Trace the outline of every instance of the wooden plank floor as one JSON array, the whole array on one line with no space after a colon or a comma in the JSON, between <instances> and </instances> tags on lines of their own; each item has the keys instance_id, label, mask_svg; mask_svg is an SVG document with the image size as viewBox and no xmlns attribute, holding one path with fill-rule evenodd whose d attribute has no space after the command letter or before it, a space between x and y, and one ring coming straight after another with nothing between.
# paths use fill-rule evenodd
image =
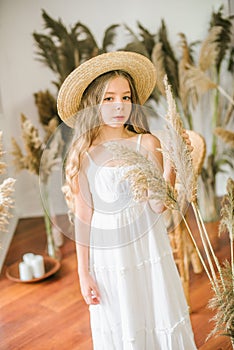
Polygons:
<instances>
[{"instance_id":1,"label":"wooden plank floor","mask_svg":"<svg viewBox=\"0 0 234 350\"><path fill-rule=\"evenodd\" d=\"M91 350L92 346L89 324L89 316L88 309L80 294L77 274L75 249L73 241L66 238L62 249L62 260L60 270L53 276L39 283L27 284L12 282L5 277L5 268L20 259L25 252L31 251L41 254L45 253L45 234L43 218L20 219L6 259L0 279L0 350L16 350L20 349L29 350ZM208 342L205 342L207 336L212 327L210 320L212 313L206 306L208 300L212 294L207 278L204 273L197 275L191 272L190 294L191 298L191 319L197 347L203 350L227 350L231 349L230 341L227 337L221 336L211 338ZM229 257L228 237L221 237L217 244L217 253L221 261ZM209 224L208 230L213 233L217 233L217 224Z\"/></svg>"}]
</instances>

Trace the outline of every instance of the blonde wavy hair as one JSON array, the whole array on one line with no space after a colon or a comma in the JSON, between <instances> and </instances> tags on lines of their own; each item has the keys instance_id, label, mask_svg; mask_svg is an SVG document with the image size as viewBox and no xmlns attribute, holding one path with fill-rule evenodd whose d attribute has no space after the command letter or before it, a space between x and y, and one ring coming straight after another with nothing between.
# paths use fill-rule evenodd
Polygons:
<instances>
[{"instance_id":1,"label":"blonde wavy hair","mask_svg":"<svg viewBox=\"0 0 234 350\"><path fill-rule=\"evenodd\" d=\"M81 169L81 162L86 151L88 151L94 141L98 136L102 123L99 107L103 100L105 92L109 82L116 77L123 77L128 81L131 93L131 101L133 105L130 116L125 126L127 129L136 133L149 133L149 128L147 120L142 110L139 106L139 98L133 80L129 74L120 70L115 70L103 74L96 78L86 89L83 94L77 115L73 139L69 150L67 154L65 165L65 183L62 189L69 209L70 219L71 219L75 212L74 195L78 193L79 189L78 176Z\"/></svg>"}]
</instances>

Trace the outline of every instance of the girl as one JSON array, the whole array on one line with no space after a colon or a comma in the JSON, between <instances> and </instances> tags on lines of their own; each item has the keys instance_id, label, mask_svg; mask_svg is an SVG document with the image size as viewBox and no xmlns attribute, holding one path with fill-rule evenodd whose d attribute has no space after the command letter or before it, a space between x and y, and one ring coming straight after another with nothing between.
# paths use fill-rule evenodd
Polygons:
<instances>
[{"instance_id":1,"label":"girl","mask_svg":"<svg viewBox=\"0 0 234 350\"><path fill-rule=\"evenodd\" d=\"M123 179L127 167L113 159L106 145L111 141L126 145L154 160L156 166L162 169L165 179L174 183L175 175L167 164L163 164L159 140L150 133L144 112L140 107L149 97L155 87L156 73L153 64L145 57L139 54L127 52L113 52L100 55L87 61L74 70L63 83L58 96L58 109L60 117L66 124L75 129L74 140L70 148L66 164L66 180L65 193L68 204L75 217L75 228L79 278L82 296L89 307L94 350L196 350L188 310L180 280L173 258L166 230L164 226L161 214L164 209L160 203L134 202L131 193L129 183Z\"/></svg>"}]
</instances>

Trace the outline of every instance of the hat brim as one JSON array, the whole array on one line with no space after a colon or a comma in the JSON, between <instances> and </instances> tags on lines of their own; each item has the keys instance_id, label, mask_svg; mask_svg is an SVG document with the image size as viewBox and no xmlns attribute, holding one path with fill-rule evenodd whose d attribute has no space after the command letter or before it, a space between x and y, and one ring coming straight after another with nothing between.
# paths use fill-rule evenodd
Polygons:
<instances>
[{"instance_id":1,"label":"hat brim","mask_svg":"<svg viewBox=\"0 0 234 350\"><path fill-rule=\"evenodd\" d=\"M116 51L102 54L88 60L83 63L70 73L63 83L59 91L57 102L58 113L61 119L70 127L74 127L75 120L83 93L93 80L104 73L115 70L122 70L128 73L133 78L138 95L140 104L144 104L154 89L156 81L156 70L152 62L146 57L138 53L122 51Z\"/></svg>"}]
</instances>

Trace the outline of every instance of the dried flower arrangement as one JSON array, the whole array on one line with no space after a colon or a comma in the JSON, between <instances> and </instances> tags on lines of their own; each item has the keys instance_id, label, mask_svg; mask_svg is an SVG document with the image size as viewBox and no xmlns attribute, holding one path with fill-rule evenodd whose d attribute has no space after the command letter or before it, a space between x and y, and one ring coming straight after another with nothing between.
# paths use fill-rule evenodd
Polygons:
<instances>
[{"instance_id":1,"label":"dried flower arrangement","mask_svg":"<svg viewBox=\"0 0 234 350\"><path fill-rule=\"evenodd\" d=\"M43 194L45 198L42 199L42 205L44 211L44 215L47 237L48 253L50 256L57 257L56 248L53 237L51 218L48 201L48 190L47 188L49 176L56 166L60 163L62 151L64 143L60 132L56 131L56 137L54 137L50 140L51 135L57 126L57 122L55 118L51 119L47 124L45 123L45 128L46 133L44 139L41 139L39 135L39 131L25 115L21 115L21 127L23 143L25 148L25 154L21 149L15 138L12 138L12 143L13 149L12 151L14 167L19 171L25 169L31 173L40 176L40 181L42 182L44 191Z\"/></svg>"},{"instance_id":2,"label":"dried flower arrangement","mask_svg":"<svg viewBox=\"0 0 234 350\"><path fill-rule=\"evenodd\" d=\"M207 36L202 42L188 43L184 33L180 33L181 58L175 53L170 42L164 19L157 33L151 34L141 23L136 23L140 33L136 33L126 25L114 24L108 27L104 33L102 45L98 46L94 36L87 26L80 22L76 23L68 30L59 18L58 22L52 18L43 10L42 15L47 33L33 33L33 37L38 48L37 57L55 73L57 79L53 83L58 89L66 76L81 63L88 59L101 53L119 49L138 52L150 58L157 68L158 76L156 88L152 94L153 99L159 104L164 103L165 92L163 77L167 74L181 116L186 127L194 130L194 117L195 109L201 109L200 113L211 119L212 128L221 127L227 130L230 126L234 108L233 93L228 86L222 87L220 82L223 73L232 76L234 68L232 37L232 25L231 20L223 15L223 6L216 12L212 12ZM209 213L203 214L207 221L218 219L216 196L216 175L226 170L225 165L234 167L233 163L222 150L218 142L216 133L213 133L211 144L211 153L207 155L206 163L201 174L207 193L207 199L212 202L203 206L212 209ZM56 114L52 93L47 101L51 103L51 112L47 116L48 120ZM121 31L121 36L125 35L126 43L122 48L117 47L118 31ZM203 98L208 98L206 105L211 106L209 115L201 108ZM195 63L194 47L200 44L200 50L197 63Z\"/></svg>"},{"instance_id":3,"label":"dried flower arrangement","mask_svg":"<svg viewBox=\"0 0 234 350\"><path fill-rule=\"evenodd\" d=\"M0 231L4 232L7 231L7 227L9 223L9 220L12 216L10 209L13 208L14 204L14 200L12 197L12 195L14 191L15 179L11 178L6 178L0 185ZM2 131L0 131L0 159L2 158L4 154L2 142ZM0 174L4 174L7 166L5 162L1 161L0 162Z\"/></svg>"},{"instance_id":4,"label":"dried flower arrangement","mask_svg":"<svg viewBox=\"0 0 234 350\"><path fill-rule=\"evenodd\" d=\"M198 247L197 241L184 214L173 188L163 179L162 175L153 162L142 155L125 146L121 146L114 142L107 143L107 147L112 153L114 159L121 160L121 165L134 166L127 170L123 177L129 181L135 200L139 201L143 199L156 199L164 203L167 208L179 211L195 246L199 257L210 282L214 292L214 296L210 301L209 306L217 311L214 319L216 323L214 329L209 336L221 330L234 340L234 260L233 246L234 220L234 180L228 179L227 190L228 194L223 199L221 212L222 218L220 225L220 232L229 231L231 254L231 263L226 261L222 267L216 256L198 206L197 201L197 179L193 172L191 154L183 137L183 129L181 120L176 108L175 100L173 98L171 89L166 80L164 80L168 106L168 111L166 116L168 135L168 150L161 150L167 158L169 158L174 168L181 185L180 189L185 193L187 201L192 207L195 217L202 244L202 249ZM205 254L205 259L203 256L203 250Z\"/></svg>"}]
</instances>

